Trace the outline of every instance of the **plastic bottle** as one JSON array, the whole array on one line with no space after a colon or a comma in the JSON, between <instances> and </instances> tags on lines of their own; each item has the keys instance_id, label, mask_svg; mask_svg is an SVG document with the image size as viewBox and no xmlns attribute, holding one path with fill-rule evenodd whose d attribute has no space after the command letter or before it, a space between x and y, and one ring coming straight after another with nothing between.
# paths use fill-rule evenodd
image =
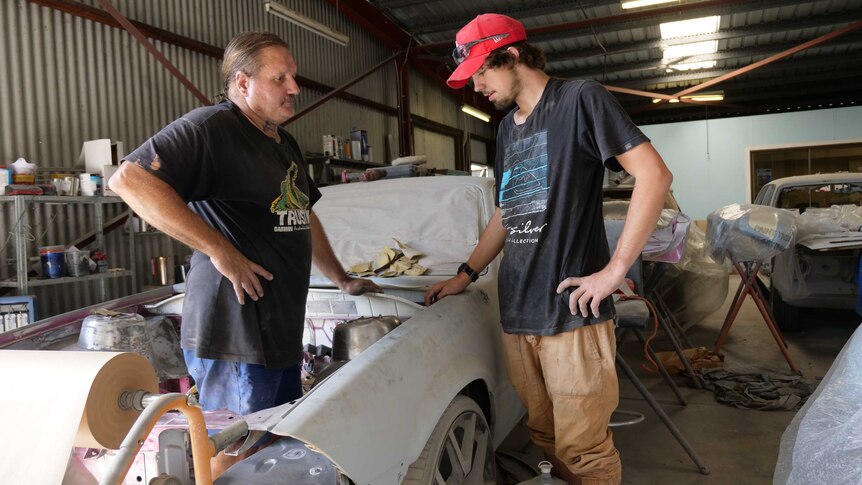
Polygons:
<instances>
[{"instance_id":1,"label":"plastic bottle","mask_svg":"<svg viewBox=\"0 0 862 485\"><path fill-rule=\"evenodd\" d=\"M5 331L9 331L13 330L17 328L17 320L16 316L12 313L8 313L3 315L3 325Z\"/></svg>"},{"instance_id":2,"label":"plastic bottle","mask_svg":"<svg viewBox=\"0 0 862 485\"><path fill-rule=\"evenodd\" d=\"M552 464L547 461L542 461L537 465L541 472L539 476L526 481L521 482L517 485L565 485L565 482L559 479L555 478L551 475Z\"/></svg>"},{"instance_id":3,"label":"plastic bottle","mask_svg":"<svg viewBox=\"0 0 862 485\"><path fill-rule=\"evenodd\" d=\"M545 461L540 462L538 466L542 474L539 477L539 481L540 485L553 485L553 478L551 475L552 463Z\"/></svg>"}]
</instances>

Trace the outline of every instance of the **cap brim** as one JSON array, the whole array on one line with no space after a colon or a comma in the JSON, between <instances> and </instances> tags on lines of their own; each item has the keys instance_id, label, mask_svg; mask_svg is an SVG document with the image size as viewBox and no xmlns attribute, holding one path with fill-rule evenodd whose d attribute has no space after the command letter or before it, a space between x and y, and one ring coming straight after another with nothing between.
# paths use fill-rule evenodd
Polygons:
<instances>
[{"instance_id":1,"label":"cap brim","mask_svg":"<svg viewBox=\"0 0 862 485\"><path fill-rule=\"evenodd\" d=\"M483 54L466 60L459 65L447 80L447 85L453 89L459 89L465 86L470 78L479 70L488 56L488 54Z\"/></svg>"}]
</instances>

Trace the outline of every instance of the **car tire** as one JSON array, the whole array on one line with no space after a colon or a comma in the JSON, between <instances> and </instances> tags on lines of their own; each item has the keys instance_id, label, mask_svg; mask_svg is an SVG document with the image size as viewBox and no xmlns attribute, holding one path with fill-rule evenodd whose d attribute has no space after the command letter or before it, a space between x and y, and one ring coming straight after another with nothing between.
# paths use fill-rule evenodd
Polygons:
<instances>
[{"instance_id":1,"label":"car tire","mask_svg":"<svg viewBox=\"0 0 862 485\"><path fill-rule=\"evenodd\" d=\"M451 484L472 484L495 483L495 474L496 470L491 432L484 414L476 402L465 396L458 395L454 398L439 420L419 457L409 468L402 483L414 485L426 485L442 483Z\"/></svg>"},{"instance_id":2,"label":"car tire","mask_svg":"<svg viewBox=\"0 0 862 485\"><path fill-rule=\"evenodd\" d=\"M778 291L773 286L770 292L771 310L779 329L784 332L794 332L802 330L803 324L800 314L800 308L789 305L785 302Z\"/></svg>"}]
</instances>

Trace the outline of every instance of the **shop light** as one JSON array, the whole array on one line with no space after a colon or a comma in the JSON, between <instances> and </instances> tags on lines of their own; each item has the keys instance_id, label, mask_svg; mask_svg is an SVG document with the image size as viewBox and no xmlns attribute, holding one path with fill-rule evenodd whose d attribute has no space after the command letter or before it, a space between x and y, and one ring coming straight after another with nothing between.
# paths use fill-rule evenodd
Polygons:
<instances>
[{"instance_id":1,"label":"shop light","mask_svg":"<svg viewBox=\"0 0 862 485\"><path fill-rule=\"evenodd\" d=\"M265 2L264 7L265 11L273 15L314 33L340 45L346 47L349 41L349 37L328 27L281 4L276 2Z\"/></svg>"},{"instance_id":2,"label":"shop light","mask_svg":"<svg viewBox=\"0 0 862 485\"><path fill-rule=\"evenodd\" d=\"M683 71L699 69L706 69L714 67L716 64L716 60L707 61L684 63L679 63L668 66L671 68L668 72L677 71Z\"/></svg>"},{"instance_id":3,"label":"shop light","mask_svg":"<svg viewBox=\"0 0 862 485\"><path fill-rule=\"evenodd\" d=\"M693 19L662 23L660 25L661 39L667 39L718 32L720 16L711 16Z\"/></svg>"},{"instance_id":4,"label":"shop light","mask_svg":"<svg viewBox=\"0 0 862 485\"><path fill-rule=\"evenodd\" d=\"M691 56L711 54L717 52L717 41L704 41L702 42L688 43L673 45L666 47L663 52L663 59L672 59Z\"/></svg>"},{"instance_id":5,"label":"shop light","mask_svg":"<svg viewBox=\"0 0 862 485\"><path fill-rule=\"evenodd\" d=\"M679 0L633 0L631 1L626 1L622 2L621 7L624 9L630 9L648 6L650 6L668 3L677 3Z\"/></svg>"},{"instance_id":6,"label":"shop light","mask_svg":"<svg viewBox=\"0 0 862 485\"><path fill-rule=\"evenodd\" d=\"M461 106L461 111L467 114L477 118L485 122L489 122L491 118L488 114L473 107L465 104Z\"/></svg>"},{"instance_id":7,"label":"shop light","mask_svg":"<svg viewBox=\"0 0 862 485\"><path fill-rule=\"evenodd\" d=\"M687 96L683 96L683 99L688 99L693 101L706 102L715 102L724 100L724 95L722 91L717 93L711 93L695 94Z\"/></svg>"}]
</instances>

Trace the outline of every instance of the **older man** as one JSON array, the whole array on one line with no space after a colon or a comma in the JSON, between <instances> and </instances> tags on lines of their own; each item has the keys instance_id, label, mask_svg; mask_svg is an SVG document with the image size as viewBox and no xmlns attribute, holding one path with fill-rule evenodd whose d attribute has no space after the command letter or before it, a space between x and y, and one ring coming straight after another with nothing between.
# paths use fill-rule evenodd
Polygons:
<instances>
[{"instance_id":1,"label":"older man","mask_svg":"<svg viewBox=\"0 0 862 485\"><path fill-rule=\"evenodd\" d=\"M300 372L305 304L312 260L341 290L351 294L382 291L372 281L347 277L334 255L321 225L311 209L321 194L307 175L298 144L280 125L294 114L296 98L300 91L296 81L297 65L287 45L277 36L266 33L244 33L234 38L226 48L222 70L225 100L214 106L195 109L168 125L128 156L109 184L144 220L195 250L187 279L181 335L187 365L199 389L201 402L205 410L228 409L244 415L301 397Z\"/></svg>"}]
</instances>

